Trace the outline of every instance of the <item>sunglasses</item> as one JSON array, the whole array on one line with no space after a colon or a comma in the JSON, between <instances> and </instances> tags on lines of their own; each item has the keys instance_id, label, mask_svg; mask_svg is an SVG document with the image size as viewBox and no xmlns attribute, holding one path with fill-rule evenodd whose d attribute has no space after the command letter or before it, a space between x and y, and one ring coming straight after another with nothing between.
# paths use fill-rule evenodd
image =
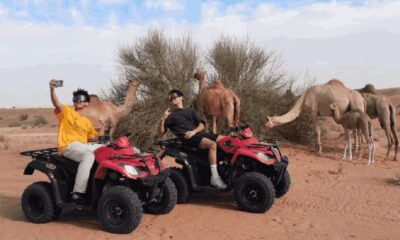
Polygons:
<instances>
[{"instance_id":1,"label":"sunglasses","mask_svg":"<svg viewBox=\"0 0 400 240\"><path fill-rule=\"evenodd\" d=\"M171 102L178 98L179 97L170 97L169 100Z\"/></svg>"}]
</instances>

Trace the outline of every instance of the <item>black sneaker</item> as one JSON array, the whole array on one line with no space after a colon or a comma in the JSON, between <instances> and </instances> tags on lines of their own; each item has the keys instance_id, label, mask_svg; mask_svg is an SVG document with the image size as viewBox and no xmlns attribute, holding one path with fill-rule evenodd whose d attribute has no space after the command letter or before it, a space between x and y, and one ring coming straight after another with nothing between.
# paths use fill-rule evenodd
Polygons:
<instances>
[{"instance_id":1,"label":"black sneaker","mask_svg":"<svg viewBox=\"0 0 400 240\"><path fill-rule=\"evenodd\" d=\"M85 194L84 193L74 192L73 192L71 196L73 201L77 204L82 204L80 205L86 204Z\"/></svg>"}]
</instances>

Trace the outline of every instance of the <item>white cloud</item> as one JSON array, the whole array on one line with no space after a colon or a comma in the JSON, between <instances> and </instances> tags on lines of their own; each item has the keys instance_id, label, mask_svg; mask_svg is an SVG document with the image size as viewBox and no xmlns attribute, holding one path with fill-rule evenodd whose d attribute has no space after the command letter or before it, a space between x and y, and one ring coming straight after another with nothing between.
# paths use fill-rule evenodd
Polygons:
<instances>
[{"instance_id":1,"label":"white cloud","mask_svg":"<svg viewBox=\"0 0 400 240\"><path fill-rule=\"evenodd\" d=\"M0 107L8 106L41 106L48 103L48 92L43 91L50 77L63 78L72 89L79 86L87 88L92 92L98 92L101 87L108 85L110 79L117 77L117 53L118 47L133 43L137 37L145 33L151 25L162 26L168 36L180 36L188 31L193 34L193 38L205 51L221 33L255 40L258 45L278 51L286 62L287 69L296 75L308 71L311 76L315 76L318 82L323 82L330 78L335 77L344 80L349 87L357 88L368 82L375 84L379 88L399 86L400 71L398 64L400 33L400 1L384 2L373 2L361 7L357 7L337 2L310 5L289 9L283 9L271 4L261 4L255 7L244 3L235 4L225 8L215 0L201 4L201 20L197 23L191 24L183 20L170 18L152 21L144 25L129 24L121 25L116 14L110 11L105 27L96 28L87 26L79 9L71 9L70 13L77 24L72 26L18 22L7 19L8 10L0 5L0 82L7 82L0 90ZM163 6L161 1L150 1L154 9L178 9ZM15 93L22 90L24 98ZM66 86L62 91L70 93ZM20 85L28 87L20 90Z\"/></svg>"},{"instance_id":2,"label":"white cloud","mask_svg":"<svg viewBox=\"0 0 400 240\"><path fill-rule=\"evenodd\" d=\"M84 18L80 11L73 7L69 11L69 13L74 23L78 24L82 24L84 22Z\"/></svg>"},{"instance_id":3,"label":"white cloud","mask_svg":"<svg viewBox=\"0 0 400 240\"><path fill-rule=\"evenodd\" d=\"M180 11L184 9L185 7L183 2L181 1L183 0L146 0L145 2L145 6L149 9L157 10L159 9L165 11Z\"/></svg>"}]
</instances>

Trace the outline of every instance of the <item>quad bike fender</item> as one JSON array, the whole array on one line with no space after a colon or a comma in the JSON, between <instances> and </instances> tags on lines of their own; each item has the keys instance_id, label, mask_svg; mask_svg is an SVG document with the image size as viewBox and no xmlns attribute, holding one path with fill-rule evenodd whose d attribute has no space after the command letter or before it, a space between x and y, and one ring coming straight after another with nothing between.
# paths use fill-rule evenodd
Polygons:
<instances>
[{"instance_id":1,"label":"quad bike fender","mask_svg":"<svg viewBox=\"0 0 400 240\"><path fill-rule=\"evenodd\" d=\"M252 159L264 165L273 165L276 163L276 159L266 160L261 158L254 152L250 151L247 149L238 149L235 153L232 159L231 163L232 165L241 164L240 162L237 162L239 158L243 157Z\"/></svg>"},{"instance_id":2,"label":"quad bike fender","mask_svg":"<svg viewBox=\"0 0 400 240\"><path fill-rule=\"evenodd\" d=\"M45 174L49 177L50 180L52 180L52 178L57 177L59 174L57 170L57 167L52 163L48 163L41 161L37 161L33 160L26 166L24 171L24 175L31 175L33 174L35 170L37 170Z\"/></svg>"},{"instance_id":3,"label":"quad bike fender","mask_svg":"<svg viewBox=\"0 0 400 240\"><path fill-rule=\"evenodd\" d=\"M59 174L55 165L51 163L47 163L42 161L38 161L32 160L26 167L24 171L24 175L31 175L33 174L35 170L37 170L47 175L50 181L52 189L57 206L62 207L64 207L65 204L61 198L60 190L58 185L57 178L61 174Z\"/></svg>"}]
</instances>

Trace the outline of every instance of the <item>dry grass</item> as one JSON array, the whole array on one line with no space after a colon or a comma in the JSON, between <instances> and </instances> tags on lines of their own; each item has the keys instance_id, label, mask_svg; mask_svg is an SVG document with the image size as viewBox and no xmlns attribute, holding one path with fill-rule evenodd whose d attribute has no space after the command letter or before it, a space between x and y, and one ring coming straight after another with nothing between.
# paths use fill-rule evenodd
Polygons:
<instances>
[{"instance_id":1,"label":"dry grass","mask_svg":"<svg viewBox=\"0 0 400 240\"><path fill-rule=\"evenodd\" d=\"M400 173L399 173L394 176L396 177L386 179L386 182L389 184L393 185L400 186Z\"/></svg>"},{"instance_id":2,"label":"dry grass","mask_svg":"<svg viewBox=\"0 0 400 240\"><path fill-rule=\"evenodd\" d=\"M21 123L17 122L12 122L14 123L11 123L7 126L10 127L21 127Z\"/></svg>"},{"instance_id":3,"label":"dry grass","mask_svg":"<svg viewBox=\"0 0 400 240\"><path fill-rule=\"evenodd\" d=\"M9 139L3 135L0 135L0 149L2 149L7 150L9 147Z\"/></svg>"},{"instance_id":4,"label":"dry grass","mask_svg":"<svg viewBox=\"0 0 400 240\"><path fill-rule=\"evenodd\" d=\"M32 125L35 126L39 126L46 125L48 122L48 120L44 117L41 115L37 116L36 115L33 121L32 120Z\"/></svg>"},{"instance_id":5,"label":"dry grass","mask_svg":"<svg viewBox=\"0 0 400 240\"><path fill-rule=\"evenodd\" d=\"M29 114L20 114L19 116L19 120L22 121L23 121L27 120L29 116L27 115Z\"/></svg>"}]
</instances>

